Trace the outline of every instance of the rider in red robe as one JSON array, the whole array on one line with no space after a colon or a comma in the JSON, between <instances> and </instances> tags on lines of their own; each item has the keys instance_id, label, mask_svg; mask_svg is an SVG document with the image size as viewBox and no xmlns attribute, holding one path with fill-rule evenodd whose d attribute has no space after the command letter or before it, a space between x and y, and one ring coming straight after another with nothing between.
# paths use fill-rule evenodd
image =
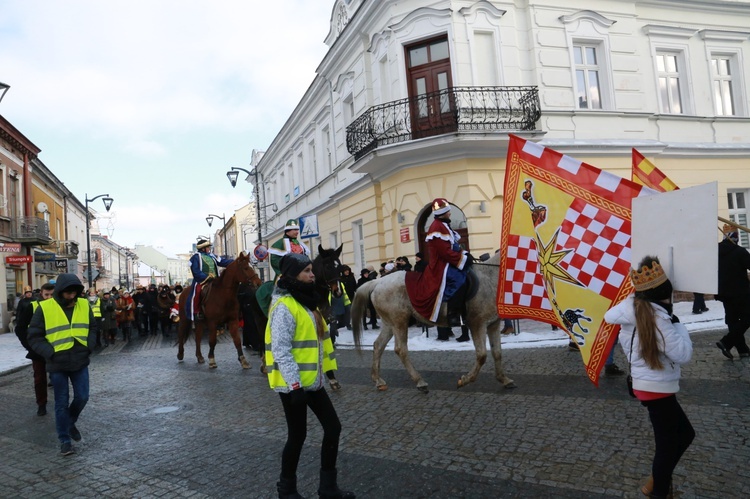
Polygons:
<instances>
[{"instance_id":1,"label":"rider in red robe","mask_svg":"<svg viewBox=\"0 0 750 499\"><path fill-rule=\"evenodd\" d=\"M459 288L465 283L467 269L473 262L473 257L466 251L461 249L458 244L460 237L450 226L450 205L445 198L436 198L432 204L432 212L435 218L430 227L425 239L429 254L429 263L423 272L407 272L405 278L406 289L411 301L412 305L419 314L433 322L437 321L442 302L448 301ZM449 315L455 315L453 310L449 310Z\"/></svg>"}]
</instances>

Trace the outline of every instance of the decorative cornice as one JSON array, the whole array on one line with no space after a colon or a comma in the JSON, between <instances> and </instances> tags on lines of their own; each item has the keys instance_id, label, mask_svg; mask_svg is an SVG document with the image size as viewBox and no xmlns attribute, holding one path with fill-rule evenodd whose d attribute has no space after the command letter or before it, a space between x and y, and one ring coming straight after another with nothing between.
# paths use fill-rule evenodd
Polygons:
<instances>
[{"instance_id":1,"label":"decorative cornice","mask_svg":"<svg viewBox=\"0 0 750 499\"><path fill-rule=\"evenodd\" d=\"M704 29L699 31L700 36L703 40L720 41L724 41L743 42L750 39L750 32L746 31L738 31L720 30Z\"/></svg>"},{"instance_id":2,"label":"decorative cornice","mask_svg":"<svg viewBox=\"0 0 750 499\"><path fill-rule=\"evenodd\" d=\"M333 91L340 92L341 87L349 80L353 81L355 74L353 71L348 71L350 72L340 74L336 80L335 84L333 86Z\"/></svg>"},{"instance_id":3,"label":"decorative cornice","mask_svg":"<svg viewBox=\"0 0 750 499\"><path fill-rule=\"evenodd\" d=\"M699 31L694 28L686 28L664 25L649 24L642 27L642 29L645 34L649 36L654 36L675 38L684 39L689 39Z\"/></svg>"},{"instance_id":4,"label":"decorative cornice","mask_svg":"<svg viewBox=\"0 0 750 499\"><path fill-rule=\"evenodd\" d=\"M469 7L463 7L457 12L464 17L468 17L475 14L480 11L484 11L497 18L501 18L507 11L498 8L486 0L481 0Z\"/></svg>"},{"instance_id":5,"label":"decorative cornice","mask_svg":"<svg viewBox=\"0 0 750 499\"><path fill-rule=\"evenodd\" d=\"M602 27L607 28L611 27L616 21L607 18L594 11L588 10L582 10L572 14L560 16L559 19L563 24L568 24L582 20L589 20Z\"/></svg>"},{"instance_id":6,"label":"decorative cornice","mask_svg":"<svg viewBox=\"0 0 750 499\"><path fill-rule=\"evenodd\" d=\"M388 27L395 32L398 32L403 30L417 21L427 19L425 20L433 21L438 19L443 20L449 20L453 12L451 8L441 9L437 9L426 7L425 7L414 10L407 15L400 21Z\"/></svg>"},{"instance_id":7,"label":"decorative cornice","mask_svg":"<svg viewBox=\"0 0 750 499\"><path fill-rule=\"evenodd\" d=\"M371 42L367 50L369 52L373 54L377 60L382 57L384 51L387 50L387 46L389 42L391 34L390 30L386 29L386 30L380 32L373 35Z\"/></svg>"}]
</instances>

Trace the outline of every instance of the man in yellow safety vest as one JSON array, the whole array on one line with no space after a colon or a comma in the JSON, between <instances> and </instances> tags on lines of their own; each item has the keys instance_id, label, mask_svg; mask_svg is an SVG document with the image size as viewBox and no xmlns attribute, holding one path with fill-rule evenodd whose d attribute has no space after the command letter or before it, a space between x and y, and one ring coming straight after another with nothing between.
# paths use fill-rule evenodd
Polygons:
<instances>
[{"instance_id":1,"label":"man in yellow safety vest","mask_svg":"<svg viewBox=\"0 0 750 499\"><path fill-rule=\"evenodd\" d=\"M54 390L56 431L61 444L61 454L65 456L75 453L71 440L80 441L82 436L76 427L76 423L89 398L89 375L88 371L89 359L96 341L99 323L94 317L94 313L83 295L84 288L76 274L62 274L57 278L52 298L41 302L34 312L28 328L28 343L35 352L44 358ZM73 400L69 404L69 382L73 387Z\"/></svg>"}]
</instances>

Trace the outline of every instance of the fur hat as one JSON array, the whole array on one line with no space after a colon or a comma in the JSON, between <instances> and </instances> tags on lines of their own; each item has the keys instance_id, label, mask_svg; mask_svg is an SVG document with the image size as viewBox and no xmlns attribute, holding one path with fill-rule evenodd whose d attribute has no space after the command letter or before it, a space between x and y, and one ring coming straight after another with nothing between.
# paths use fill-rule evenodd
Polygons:
<instances>
[{"instance_id":1,"label":"fur hat","mask_svg":"<svg viewBox=\"0 0 750 499\"><path fill-rule=\"evenodd\" d=\"M282 257L280 264L281 275L288 278L296 278L302 270L312 263L310 259L306 255L293 253L288 253Z\"/></svg>"},{"instance_id":2,"label":"fur hat","mask_svg":"<svg viewBox=\"0 0 750 499\"><path fill-rule=\"evenodd\" d=\"M284 229L285 232L289 230L299 230L300 228L299 224L298 224L297 220L293 219L289 219L286 223Z\"/></svg>"},{"instance_id":3,"label":"fur hat","mask_svg":"<svg viewBox=\"0 0 750 499\"><path fill-rule=\"evenodd\" d=\"M444 198L435 198L432 203L432 212L435 216L444 214L450 212L451 208L450 203Z\"/></svg>"},{"instance_id":4,"label":"fur hat","mask_svg":"<svg viewBox=\"0 0 750 499\"><path fill-rule=\"evenodd\" d=\"M31 286L27 286L29 285L23 287L23 291L24 293L28 292L32 292L32 290Z\"/></svg>"},{"instance_id":5,"label":"fur hat","mask_svg":"<svg viewBox=\"0 0 750 499\"><path fill-rule=\"evenodd\" d=\"M203 239L202 238L198 240L196 247L199 250L208 247L212 246L212 245L209 240Z\"/></svg>"}]
</instances>

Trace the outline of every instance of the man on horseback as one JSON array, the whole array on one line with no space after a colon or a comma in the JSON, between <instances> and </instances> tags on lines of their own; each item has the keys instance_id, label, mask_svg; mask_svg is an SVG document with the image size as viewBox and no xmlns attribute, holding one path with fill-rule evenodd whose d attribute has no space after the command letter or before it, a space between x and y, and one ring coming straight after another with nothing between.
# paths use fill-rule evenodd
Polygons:
<instances>
[{"instance_id":1,"label":"man on horseback","mask_svg":"<svg viewBox=\"0 0 750 499\"><path fill-rule=\"evenodd\" d=\"M190 257L190 267L193 277L193 281L188 295L187 308L188 316L191 321L197 319L201 319L200 296L202 287L218 276L218 267L226 267L232 263L233 259L218 257L211 252L212 245L207 239L199 239L197 246L197 252Z\"/></svg>"},{"instance_id":2,"label":"man on horseback","mask_svg":"<svg viewBox=\"0 0 750 499\"><path fill-rule=\"evenodd\" d=\"M302 254L310 257L310 250L304 243L298 240L300 228L298 224L297 220L291 219L286 222L284 230L284 236L273 244L269 249L271 266L274 272L277 277L281 274L280 263L283 256L289 253Z\"/></svg>"},{"instance_id":3,"label":"man on horseback","mask_svg":"<svg viewBox=\"0 0 750 499\"><path fill-rule=\"evenodd\" d=\"M433 322L437 321L442 303L448 301L448 321L451 326L460 325L462 312L464 308L464 292L459 292L466 280L466 274L474 259L466 250L461 249L458 243L461 236L450 227L451 205L445 198L436 198L432 204L433 221L425 239L429 253L429 263L423 272L407 272L405 278L406 288L412 304L416 311Z\"/></svg>"}]
</instances>

